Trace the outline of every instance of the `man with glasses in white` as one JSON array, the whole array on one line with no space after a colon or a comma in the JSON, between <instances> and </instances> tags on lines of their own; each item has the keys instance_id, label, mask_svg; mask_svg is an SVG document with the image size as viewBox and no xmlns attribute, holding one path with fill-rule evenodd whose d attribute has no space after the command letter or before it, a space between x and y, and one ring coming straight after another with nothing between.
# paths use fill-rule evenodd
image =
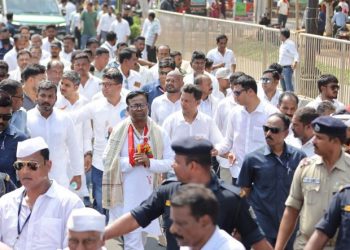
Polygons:
<instances>
[{"instance_id":1,"label":"man with glasses in white","mask_svg":"<svg viewBox=\"0 0 350 250\"><path fill-rule=\"evenodd\" d=\"M317 80L317 85L319 92L319 96L318 96L312 101L305 106L310 107L311 107L315 109L318 109L317 108L321 102L327 100L331 102L336 107L336 111L339 111L345 108L344 104L337 100L338 94L340 87L338 80L334 75L328 74L324 74L326 75L321 75L318 81Z\"/></svg>"},{"instance_id":2,"label":"man with glasses in white","mask_svg":"<svg viewBox=\"0 0 350 250\"><path fill-rule=\"evenodd\" d=\"M233 84L233 93L236 101L240 106L236 107L232 112L229 119L224 140L219 144L214 147L217 147L213 151L213 155L224 155L228 153L228 158L231 164L230 170L232 177L233 184L235 185L240 172L243 160L245 155L265 145L265 137L262 127L265 123L271 114L278 112L278 109L269 103L260 100L257 94L257 85L255 79L248 75L241 75Z\"/></svg>"},{"instance_id":3,"label":"man with glasses in white","mask_svg":"<svg viewBox=\"0 0 350 250\"><path fill-rule=\"evenodd\" d=\"M263 76L260 79L261 89L258 88L258 95L260 99L266 101L270 103L274 106L277 107L279 98L281 91L277 89L278 83L279 85L280 76L277 70L270 68L263 72Z\"/></svg>"},{"instance_id":4,"label":"man with glasses in white","mask_svg":"<svg viewBox=\"0 0 350 250\"><path fill-rule=\"evenodd\" d=\"M61 249L67 247L67 230L66 226L69 215L74 208L80 208L84 206L82 201L76 195L49 178L49 174L52 163L49 159L49 151L48 146L42 137L36 137L18 143L17 152L17 160L13 165L23 186L3 196L0 200L0 241L14 249L29 249L33 250L46 249Z\"/></svg>"}]
</instances>

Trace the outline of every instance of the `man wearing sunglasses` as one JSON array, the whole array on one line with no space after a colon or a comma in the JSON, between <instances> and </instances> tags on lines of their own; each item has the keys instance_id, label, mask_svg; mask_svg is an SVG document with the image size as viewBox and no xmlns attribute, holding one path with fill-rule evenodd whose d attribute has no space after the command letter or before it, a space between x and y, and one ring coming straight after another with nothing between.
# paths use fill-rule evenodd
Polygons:
<instances>
[{"instance_id":1,"label":"man wearing sunglasses","mask_svg":"<svg viewBox=\"0 0 350 250\"><path fill-rule=\"evenodd\" d=\"M294 230L299 219L299 227L296 239L293 246L295 250L302 250L313 233L316 224L324 214L330 203L332 196L336 192L342 187L350 183L350 156L343 151L342 146L346 139L346 132L347 126L339 119L328 116L320 116L311 123L313 128L315 137L313 141L315 152L314 156L302 160L295 171L289 195L285 203L286 207L281 222L275 247L276 250L283 250ZM334 249L334 240L328 244L326 249Z\"/></svg>"},{"instance_id":2,"label":"man wearing sunglasses","mask_svg":"<svg viewBox=\"0 0 350 250\"><path fill-rule=\"evenodd\" d=\"M3 196L0 200L0 241L15 249L61 249L67 246L67 230L66 226L69 215L74 208L80 208L84 206L79 197L49 178L49 174L52 164L48 157L50 153L47 145L43 138L39 137L35 137L18 143L16 155L18 160L12 165L16 171L20 181L23 186Z\"/></svg>"},{"instance_id":3,"label":"man wearing sunglasses","mask_svg":"<svg viewBox=\"0 0 350 250\"><path fill-rule=\"evenodd\" d=\"M266 143L267 145L247 155L244 159L238 181L238 185L241 186L244 195L247 196L256 215L258 223L261 227L270 243L275 246L279 226L284 210L284 203L288 195L294 172L301 160L306 157L305 153L285 143L285 139L289 133L290 119L285 115L280 113L276 113L271 115L263 126ZM293 242L291 240L286 249L291 250Z\"/></svg>"},{"instance_id":4,"label":"man wearing sunglasses","mask_svg":"<svg viewBox=\"0 0 350 250\"><path fill-rule=\"evenodd\" d=\"M0 90L0 172L4 173L10 176L13 183L17 184L16 173L12 166L13 162L16 160L16 150L18 142L25 140L27 136L17 130L14 126L10 125L10 119L11 121L13 111L12 106L12 100L10 95L4 91Z\"/></svg>"},{"instance_id":5,"label":"man wearing sunglasses","mask_svg":"<svg viewBox=\"0 0 350 250\"><path fill-rule=\"evenodd\" d=\"M338 92L340 88L340 86L337 78L333 75L329 74L324 74L326 75L321 75L318 81L317 82L317 86L320 94L315 99L306 105L307 107L311 107L317 110L317 108L322 101L327 100L333 103L333 104L336 108L336 112L346 108L345 107L344 104L337 100Z\"/></svg>"},{"instance_id":6,"label":"man wearing sunglasses","mask_svg":"<svg viewBox=\"0 0 350 250\"><path fill-rule=\"evenodd\" d=\"M260 79L260 83L263 91L259 91L262 89L258 89L258 94L260 99L269 102L273 105L277 107L280 94L281 94L280 90L277 89L278 83L279 85L280 76L277 70L270 68L263 72L263 76Z\"/></svg>"}]
</instances>

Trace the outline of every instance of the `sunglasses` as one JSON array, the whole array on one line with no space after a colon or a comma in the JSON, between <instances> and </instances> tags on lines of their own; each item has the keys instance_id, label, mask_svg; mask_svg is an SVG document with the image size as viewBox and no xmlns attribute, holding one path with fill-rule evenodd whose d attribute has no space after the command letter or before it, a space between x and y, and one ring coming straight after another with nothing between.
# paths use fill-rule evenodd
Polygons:
<instances>
[{"instance_id":1,"label":"sunglasses","mask_svg":"<svg viewBox=\"0 0 350 250\"><path fill-rule=\"evenodd\" d=\"M339 90L340 86L338 85L333 85L329 86L332 90Z\"/></svg>"},{"instance_id":2,"label":"sunglasses","mask_svg":"<svg viewBox=\"0 0 350 250\"><path fill-rule=\"evenodd\" d=\"M164 71L159 71L159 74L162 75L166 75L170 72Z\"/></svg>"},{"instance_id":3,"label":"sunglasses","mask_svg":"<svg viewBox=\"0 0 350 250\"><path fill-rule=\"evenodd\" d=\"M105 87L110 88L111 86L118 85L117 83L104 82L100 82L102 83L99 83L99 85Z\"/></svg>"},{"instance_id":4,"label":"sunglasses","mask_svg":"<svg viewBox=\"0 0 350 250\"><path fill-rule=\"evenodd\" d=\"M15 163L14 161L13 167L18 171L25 167L26 165L30 170L35 171L39 168L40 164L38 162L34 161L17 161Z\"/></svg>"},{"instance_id":5,"label":"sunglasses","mask_svg":"<svg viewBox=\"0 0 350 250\"><path fill-rule=\"evenodd\" d=\"M271 133L276 134L277 134L282 131L284 130L279 128L274 127L270 127L263 125L263 129L265 133L266 132L271 131Z\"/></svg>"},{"instance_id":6,"label":"sunglasses","mask_svg":"<svg viewBox=\"0 0 350 250\"><path fill-rule=\"evenodd\" d=\"M238 97L239 96L240 96L243 91L246 91L246 89L243 89L239 91L233 91L233 94Z\"/></svg>"},{"instance_id":7,"label":"sunglasses","mask_svg":"<svg viewBox=\"0 0 350 250\"><path fill-rule=\"evenodd\" d=\"M146 108L148 105L146 104L137 104L135 105L130 105L129 108L134 111L138 110L142 110Z\"/></svg>"},{"instance_id":8,"label":"sunglasses","mask_svg":"<svg viewBox=\"0 0 350 250\"><path fill-rule=\"evenodd\" d=\"M4 121L8 121L12 118L12 114L0 114L0 118Z\"/></svg>"}]
</instances>

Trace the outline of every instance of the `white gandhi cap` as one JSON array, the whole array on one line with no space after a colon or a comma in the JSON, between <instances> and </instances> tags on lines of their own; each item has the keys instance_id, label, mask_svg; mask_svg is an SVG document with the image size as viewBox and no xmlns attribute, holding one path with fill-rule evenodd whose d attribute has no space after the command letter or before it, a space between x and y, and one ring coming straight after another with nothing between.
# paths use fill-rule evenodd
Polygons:
<instances>
[{"instance_id":1,"label":"white gandhi cap","mask_svg":"<svg viewBox=\"0 0 350 250\"><path fill-rule=\"evenodd\" d=\"M70 230L76 232L95 231L100 232L104 232L105 226L105 216L101 214L95 210L91 208L80 208L78 209L74 209L71 213L68 220L67 227Z\"/></svg>"},{"instance_id":2,"label":"white gandhi cap","mask_svg":"<svg viewBox=\"0 0 350 250\"><path fill-rule=\"evenodd\" d=\"M48 146L44 139L41 137L34 137L36 138L32 138L19 142L18 142L16 155L18 159L19 158L22 158L30 155L43 149L48 149Z\"/></svg>"}]
</instances>

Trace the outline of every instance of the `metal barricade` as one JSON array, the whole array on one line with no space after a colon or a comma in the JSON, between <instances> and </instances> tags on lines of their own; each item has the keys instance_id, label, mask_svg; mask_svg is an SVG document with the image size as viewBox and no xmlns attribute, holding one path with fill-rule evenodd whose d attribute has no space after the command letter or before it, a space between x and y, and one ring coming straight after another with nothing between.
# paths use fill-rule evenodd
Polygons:
<instances>
[{"instance_id":1,"label":"metal barricade","mask_svg":"<svg viewBox=\"0 0 350 250\"><path fill-rule=\"evenodd\" d=\"M157 17L161 20L162 32L157 43L169 45L172 50L178 50L182 52L184 58L190 60L193 51L198 50L206 53L211 49L216 47L216 37L220 34L226 34L229 39L227 47L233 50L237 61L237 71L242 71L258 79L259 79L262 73L269 65L278 61L280 41L279 38L279 30L255 24L224 20L157 10ZM295 78L294 82L296 92L300 95L312 98L318 96L317 79L323 74L332 74L337 77L341 86L339 93L338 99L347 105L350 101L350 58L349 54L350 50L350 42L342 40L295 32L291 32L291 39L297 44L300 60L300 62L295 73Z\"/></svg>"}]
</instances>

